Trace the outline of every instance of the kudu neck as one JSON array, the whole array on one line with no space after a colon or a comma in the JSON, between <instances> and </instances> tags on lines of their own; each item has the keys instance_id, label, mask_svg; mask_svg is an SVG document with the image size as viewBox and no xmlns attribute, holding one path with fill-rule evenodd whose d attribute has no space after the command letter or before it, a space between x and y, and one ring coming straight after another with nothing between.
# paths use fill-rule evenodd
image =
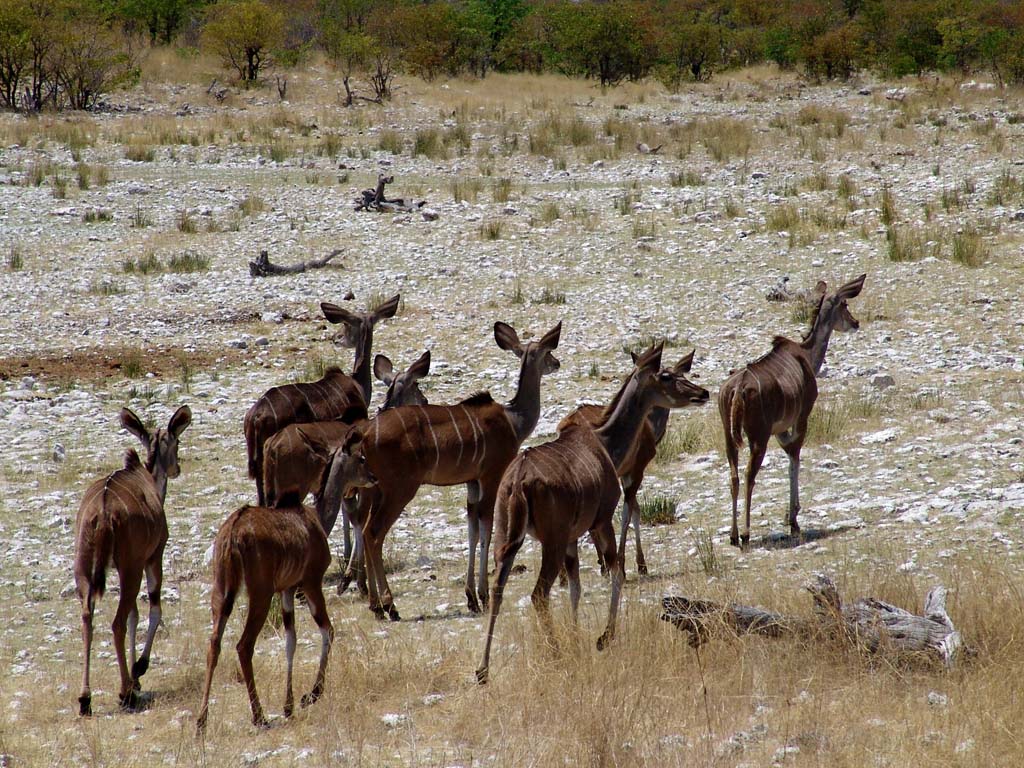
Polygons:
<instances>
[{"instance_id":1,"label":"kudu neck","mask_svg":"<svg viewBox=\"0 0 1024 768\"><path fill-rule=\"evenodd\" d=\"M372 362L371 355L373 336L373 327L368 323L368 327L363 330L355 347L355 357L353 366L352 377L356 382L363 394L365 405L369 406L372 395L372 380L371 376Z\"/></svg>"},{"instance_id":2,"label":"kudu neck","mask_svg":"<svg viewBox=\"0 0 1024 768\"><path fill-rule=\"evenodd\" d=\"M615 400L615 408L605 421L595 432L611 459L616 468L620 467L630 450L633 442L643 422L651 408L649 400L641 390L635 376L631 377Z\"/></svg>"},{"instance_id":3,"label":"kudu neck","mask_svg":"<svg viewBox=\"0 0 1024 768\"><path fill-rule=\"evenodd\" d=\"M522 443L534 430L539 420L540 410L540 396L541 374L538 367L527 365L525 354L520 369L516 394L510 402L504 406L507 414L513 426L518 442Z\"/></svg>"},{"instance_id":4,"label":"kudu neck","mask_svg":"<svg viewBox=\"0 0 1024 768\"><path fill-rule=\"evenodd\" d=\"M820 310L807 338L801 345L808 351L812 368L816 377L823 365L834 326L834 322L823 319Z\"/></svg>"},{"instance_id":5,"label":"kudu neck","mask_svg":"<svg viewBox=\"0 0 1024 768\"><path fill-rule=\"evenodd\" d=\"M168 477L165 468L157 461L153 461L150 467L151 462L147 461L146 468L149 472L153 480L154 484L161 507L163 507L166 495Z\"/></svg>"}]
</instances>

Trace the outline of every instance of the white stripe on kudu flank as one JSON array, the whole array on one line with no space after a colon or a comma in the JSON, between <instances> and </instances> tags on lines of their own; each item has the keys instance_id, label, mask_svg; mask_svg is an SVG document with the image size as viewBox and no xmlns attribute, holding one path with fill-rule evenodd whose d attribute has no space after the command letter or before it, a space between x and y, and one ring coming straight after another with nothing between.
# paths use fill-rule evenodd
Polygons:
<instances>
[{"instance_id":1,"label":"white stripe on kudu flank","mask_svg":"<svg viewBox=\"0 0 1024 768\"><path fill-rule=\"evenodd\" d=\"M477 455L480 442L480 432L476 422L469 410L464 405L460 405L470 424L473 436L473 445L474 447L472 459L473 464L477 464Z\"/></svg>"},{"instance_id":2,"label":"white stripe on kudu flank","mask_svg":"<svg viewBox=\"0 0 1024 768\"><path fill-rule=\"evenodd\" d=\"M420 415L426 423L433 440L435 452L434 469L438 467L440 459L440 449L438 439L434 427L425 411L424 406L417 406Z\"/></svg>"},{"instance_id":3,"label":"white stripe on kudu flank","mask_svg":"<svg viewBox=\"0 0 1024 768\"><path fill-rule=\"evenodd\" d=\"M450 408L447 410L452 422L459 441L459 446L458 455L456 461L456 466L461 465L461 461L464 447L464 443L459 425L454 415L454 410Z\"/></svg>"}]
</instances>

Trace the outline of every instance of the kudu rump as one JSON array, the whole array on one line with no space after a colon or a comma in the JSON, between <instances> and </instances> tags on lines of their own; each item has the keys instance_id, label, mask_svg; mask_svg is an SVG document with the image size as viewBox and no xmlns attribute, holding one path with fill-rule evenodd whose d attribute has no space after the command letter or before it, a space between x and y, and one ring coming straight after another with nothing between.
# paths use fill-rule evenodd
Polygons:
<instances>
[{"instance_id":1,"label":"kudu rump","mask_svg":"<svg viewBox=\"0 0 1024 768\"><path fill-rule=\"evenodd\" d=\"M548 598L553 583L563 565L569 577L571 611L575 622L580 593L578 539L588 531L613 577L607 627L597 643L600 650L614 637L617 612L624 576L623 564L618 555L612 520L620 495L617 467L621 467L632 448L637 435L653 407L677 408L708 403L708 391L688 381L679 370L661 368L662 345L657 345L640 356L635 367L605 411L600 425L569 424L554 441L523 450L506 470L498 491L496 512L497 534L495 553L497 576L493 590L483 660L477 671L478 682L487 682L493 634L504 591L515 558L529 533L541 542L542 562L531 600L551 634ZM623 542L628 530L623 526Z\"/></svg>"},{"instance_id":2,"label":"kudu rump","mask_svg":"<svg viewBox=\"0 0 1024 768\"><path fill-rule=\"evenodd\" d=\"M770 438L774 435L789 458L790 497L787 521L794 536L799 535L798 513L800 509L798 487L800 452L806 436L808 420L818 394L816 377L822 366L833 330L846 331L856 330L860 324L849 311L846 302L860 294L866 275L861 275L829 294L823 280L817 286L818 306L810 331L800 343L781 336L774 337L772 351L730 375L719 391L718 404L726 438L726 453L730 468L732 510L731 545L749 544L751 498L755 479L762 463ZM742 537L738 530L738 454L745 436L750 450L745 481L745 521Z\"/></svg>"},{"instance_id":3,"label":"kudu rump","mask_svg":"<svg viewBox=\"0 0 1024 768\"><path fill-rule=\"evenodd\" d=\"M394 316L399 306L400 295L396 295L372 311L353 312L331 303L321 303L321 309L329 322L345 324L344 344L355 348L354 372L349 376L336 367L329 368L321 379L315 382L291 384L273 387L258 399L245 415L244 424L249 476L256 481L258 505L265 505L267 501L264 486L263 458L265 440L290 424L332 420L340 417L353 406L362 405L365 415L371 396L371 351L374 327L380 320Z\"/></svg>"},{"instance_id":4,"label":"kudu rump","mask_svg":"<svg viewBox=\"0 0 1024 768\"><path fill-rule=\"evenodd\" d=\"M381 412L366 428L366 457L379 482L371 492L361 495L354 517L363 530L365 560L371 609L381 617L399 618L383 569L383 543L386 535L422 484L445 485L466 484L469 537L469 559L465 589L469 609L477 613L487 598L487 554L489 550L495 494L504 471L539 420L541 376L558 370L559 363L552 353L558 345L561 328L560 322L538 341L522 343L512 326L499 322L493 327L497 346L518 356L521 361L517 393L507 405L496 403L488 393L480 393L452 406L402 406ZM475 560L479 545L480 567L478 584L474 584Z\"/></svg>"},{"instance_id":5,"label":"kudu rump","mask_svg":"<svg viewBox=\"0 0 1024 768\"><path fill-rule=\"evenodd\" d=\"M121 678L119 700L122 707L132 709L138 706L139 678L147 671L153 642L161 616L162 556L169 537L164 508L167 480L180 475L177 453L179 436L191 423L191 410L182 405L170 418L167 428L150 433L135 413L125 407L120 414L121 425L138 438L148 454L144 465L134 449L127 450L123 468L93 482L85 492L76 518L74 574L77 592L82 604L82 632L84 648L83 684L79 699L81 716L91 716L90 662L95 604L105 591L107 566L113 562L120 579L120 597L112 626L114 645ZM137 598L143 574L146 578L150 609L146 640L142 654L136 661ZM126 629L131 659L130 673L126 657L125 639Z\"/></svg>"}]
</instances>

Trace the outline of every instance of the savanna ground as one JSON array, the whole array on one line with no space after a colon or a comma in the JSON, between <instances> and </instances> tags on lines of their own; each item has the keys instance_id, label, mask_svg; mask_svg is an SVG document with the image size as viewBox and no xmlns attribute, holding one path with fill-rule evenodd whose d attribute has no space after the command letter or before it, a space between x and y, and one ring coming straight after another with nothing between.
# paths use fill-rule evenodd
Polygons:
<instances>
[{"instance_id":1,"label":"savanna ground","mask_svg":"<svg viewBox=\"0 0 1024 768\"><path fill-rule=\"evenodd\" d=\"M317 68L290 77L286 104L271 90L209 95L210 62L150 59L142 86L111 101L121 108L89 115L0 116L0 290L5 308L0 326L0 753L10 765L622 765L1009 766L1021 763L1024 503L1024 322L1020 318L1024 221L1024 92L963 88L945 79L813 87L769 69L743 72L672 95L651 84L601 91L585 82L522 76L428 84L404 80L393 104L342 109L331 72ZM664 336L668 361L697 348L694 372L713 394L729 370L766 352L775 333L798 335L807 313L763 298L784 274L795 289L864 273L868 282L851 307L862 329L833 338L801 478L804 528L819 534L803 546L774 548L787 501L786 461L773 445L755 490L754 547L744 553L728 546L728 480L715 407L678 413L641 495L665 523L643 528L651 575L637 579L632 541L618 638L603 654L593 648L607 611L608 587L585 546L580 632L563 625L557 650L543 640L528 602L540 554L528 544L505 598L489 686L475 685L484 621L464 609L464 489L424 488L391 535L386 553L402 623L379 624L353 593L328 598L337 633L324 700L266 731L253 730L232 647L242 624L238 609L227 636L204 742L193 735L210 624L207 550L221 519L254 495L245 471L242 414L271 385L314 378L329 361L352 367L317 308L354 290L358 306L401 292L401 313L378 327L374 346L404 367L428 347L436 362L424 388L432 402L446 403L483 388L510 399L517 362L494 346L491 327L500 318L528 337L564 319L559 372L543 381L540 441L578 400L607 400L630 367L624 350ZM90 480L117 467L132 440L115 425L122 404L161 426L183 401L196 415L182 442L183 475L169 484L164 623L143 686L154 698L142 714L120 714L109 626L117 589L100 602L93 667L94 718L76 716L81 669L79 606L71 581L74 516ZM846 598L872 595L917 611L932 584L950 587L949 611L974 653L948 672L924 661L871 657L834 644L717 637L696 654L683 634L658 620L660 596L678 593L808 614L803 585L816 570L833 574ZM389 193L426 201L440 219L352 212L351 200L383 170L396 176ZM258 645L256 678L268 711L281 712L284 644L280 628L268 627ZM261 247L282 264L345 249L341 265L292 277L252 279L246 265ZM312 622L299 614L298 692L311 684L319 643ZM567 593L555 588L555 616L566 618Z\"/></svg>"}]
</instances>

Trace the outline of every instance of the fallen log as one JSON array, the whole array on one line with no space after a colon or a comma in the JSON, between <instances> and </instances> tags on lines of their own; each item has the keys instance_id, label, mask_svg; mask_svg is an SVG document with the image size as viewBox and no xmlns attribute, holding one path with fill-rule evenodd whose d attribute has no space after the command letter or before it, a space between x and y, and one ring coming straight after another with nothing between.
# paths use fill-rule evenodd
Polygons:
<instances>
[{"instance_id":1,"label":"fallen log","mask_svg":"<svg viewBox=\"0 0 1024 768\"><path fill-rule=\"evenodd\" d=\"M297 274L312 269L322 268L328 265L334 258L342 253L342 249L336 249L326 256L290 265L282 265L271 263L266 249L260 251L256 261L249 261L249 269L251 277L264 277L272 275Z\"/></svg>"},{"instance_id":2,"label":"fallen log","mask_svg":"<svg viewBox=\"0 0 1024 768\"><path fill-rule=\"evenodd\" d=\"M404 198L387 199L384 195L385 186L393 182L393 176L386 176L380 173L375 189L364 189L355 200L355 211L395 212L413 212L423 207L427 201L422 201L418 203L406 202Z\"/></svg>"},{"instance_id":3,"label":"fallen log","mask_svg":"<svg viewBox=\"0 0 1024 768\"><path fill-rule=\"evenodd\" d=\"M661 619L690 634L689 645L698 647L707 641L716 629L727 628L737 635L754 634L770 637L797 636L805 639L831 637L872 653L888 651L901 655L922 653L941 660L950 668L963 650L963 640L945 609L947 590L941 586L933 587L926 596L922 616L874 598L862 598L849 605L843 605L833 580L819 573L805 588L811 593L814 602L813 619L787 616L756 607L735 604L725 605L706 600L677 596L663 597Z\"/></svg>"}]
</instances>

